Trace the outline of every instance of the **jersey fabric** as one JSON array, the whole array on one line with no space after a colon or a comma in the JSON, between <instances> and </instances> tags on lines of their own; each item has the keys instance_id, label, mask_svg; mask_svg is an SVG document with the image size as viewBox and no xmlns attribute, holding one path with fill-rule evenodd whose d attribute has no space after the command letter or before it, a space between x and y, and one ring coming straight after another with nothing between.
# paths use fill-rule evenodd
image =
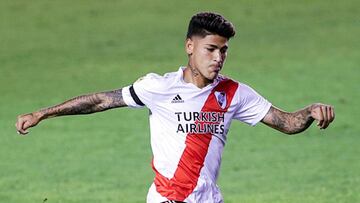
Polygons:
<instances>
[{"instance_id":1,"label":"jersey fabric","mask_svg":"<svg viewBox=\"0 0 360 203\"><path fill-rule=\"evenodd\" d=\"M186 83L183 78L184 66L176 72L168 73L163 76L151 73L140 79L130 86L123 88L122 92L125 103L130 107L141 107L146 106L150 112L151 145L153 154L152 166L155 173L155 177L147 196L147 203L157 203L169 200L181 201L189 203L201 203L208 202L215 203L224 202L221 193L216 183L220 167L223 149L226 142L226 137L232 120L236 119L251 125L258 123L266 114L271 106L269 102L248 86L220 75L210 84L203 88L199 88L191 83Z\"/></svg>"}]
</instances>

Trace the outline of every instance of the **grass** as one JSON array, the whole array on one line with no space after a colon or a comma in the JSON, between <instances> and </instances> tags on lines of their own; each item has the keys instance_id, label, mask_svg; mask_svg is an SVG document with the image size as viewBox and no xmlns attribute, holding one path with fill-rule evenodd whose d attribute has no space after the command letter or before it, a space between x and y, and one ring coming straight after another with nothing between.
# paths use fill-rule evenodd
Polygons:
<instances>
[{"instance_id":1,"label":"grass","mask_svg":"<svg viewBox=\"0 0 360 203\"><path fill-rule=\"evenodd\" d=\"M237 29L237 36L231 40L228 59L223 73L252 86L275 105L291 112L313 102L323 102L335 105L337 119L326 131L320 131L314 125L301 135L289 137L261 125L253 128L237 122L232 124L224 154L219 183L226 202L281 202L359 202L360 185L359 138L360 128L358 124L360 110L357 106L360 96L358 84L360 73L360 20L358 16L360 3L350 0L338 2L321 0L311 1L217 1L189 1L181 2L156 0L150 2L116 1L27 1L0 1L0 136L0 202L41 202L46 198L48 203L73 202L144 202L148 188L154 176L150 166L151 155L147 110L122 109L86 116L63 117L45 121L31 131L29 137L16 136L14 125L17 115L61 102L66 99L80 94L118 88L130 84L139 77L149 72L163 73L176 70L179 66L187 63L183 43L188 20L197 11L210 10L220 12L232 21Z\"/></svg>"}]
</instances>

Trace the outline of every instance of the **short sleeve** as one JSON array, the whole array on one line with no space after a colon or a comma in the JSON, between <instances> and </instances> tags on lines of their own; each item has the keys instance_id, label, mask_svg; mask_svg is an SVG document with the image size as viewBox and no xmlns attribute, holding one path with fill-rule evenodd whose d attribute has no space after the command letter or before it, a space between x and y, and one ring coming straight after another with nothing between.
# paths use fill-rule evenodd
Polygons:
<instances>
[{"instance_id":1,"label":"short sleeve","mask_svg":"<svg viewBox=\"0 0 360 203\"><path fill-rule=\"evenodd\" d=\"M253 126L255 125L264 118L266 114L269 110L272 104L260 95L254 90L250 87L244 84L239 84L238 91L238 93L237 91L239 101L238 106L233 118Z\"/></svg>"},{"instance_id":2,"label":"short sleeve","mask_svg":"<svg viewBox=\"0 0 360 203\"><path fill-rule=\"evenodd\" d=\"M134 89L133 85L132 85L122 88L122 94L124 102L126 103L128 107L139 108L144 106L144 105L138 97L134 90Z\"/></svg>"},{"instance_id":3,"label":"short sleeve","mask_svg":"<svg viewBox=\"0 0 360 203\"><path fill-rule=\"evenodd\" d=\"M131 85L123 88L122 90L122 94L124 101L129 107L138 108L146 106L150 108L154 95L154 91L156 88L156 74L151 73L146 75L146 76L139 79L134 83Z\"/></svg>"}]
</instances>

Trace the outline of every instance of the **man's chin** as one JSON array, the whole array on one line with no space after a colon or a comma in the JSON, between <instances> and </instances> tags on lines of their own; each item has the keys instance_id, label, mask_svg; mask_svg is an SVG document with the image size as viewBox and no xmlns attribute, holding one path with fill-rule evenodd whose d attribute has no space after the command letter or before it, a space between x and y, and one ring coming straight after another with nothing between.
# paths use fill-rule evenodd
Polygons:
<instances>
[{"instance_id":1,"label":"man's chin","mask_svg":"<svg viewBox=\"0 0 360 203\"><path fill-rule=\"evenodd\" d=\"M207 77L208 80L212 82L217 78L218 74L218 72L213 72L215 73L212 73L208 76L210 77Z\"/></svg>"}]
</instances>

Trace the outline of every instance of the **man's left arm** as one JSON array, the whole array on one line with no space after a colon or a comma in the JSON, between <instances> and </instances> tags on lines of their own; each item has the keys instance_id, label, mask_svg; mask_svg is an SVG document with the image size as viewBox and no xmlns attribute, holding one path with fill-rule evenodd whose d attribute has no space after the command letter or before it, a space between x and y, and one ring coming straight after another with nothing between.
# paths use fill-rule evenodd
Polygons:
<instances>
[{"instance_id":1,"label":"man's left arm","mask_svg":"<svg viewBox=\"0 0 360 203\"><path fill-rule=\"evenodd\" d=\"M287 134L296 134L301 132L307 129L312 123L315 119L317 122L317 126L321 129L326 129L333 120L334 120L335 116L334 108L332 106L319 103L315 103L295 112L290 113L283 111L276 107L272 106L261 122L275 129Z\"/></svg>"}]
</instances>

